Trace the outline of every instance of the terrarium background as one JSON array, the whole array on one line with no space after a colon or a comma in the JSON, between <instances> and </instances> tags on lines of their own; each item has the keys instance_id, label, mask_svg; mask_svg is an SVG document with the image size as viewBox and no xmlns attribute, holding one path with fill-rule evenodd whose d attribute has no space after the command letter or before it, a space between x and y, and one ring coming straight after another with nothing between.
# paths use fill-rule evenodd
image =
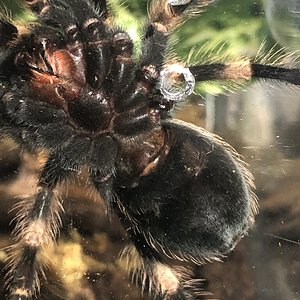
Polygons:
<instances>
[{"instance_id":1,"label":"terrarium background","mask_svg":"<svg viewBox=\"0 0 300 300\"><path fill-rule=\"evenodd\" d=\"M276 83L255 83L234 94L213 96L224 89L224 82L217 85L200 85L196 88L201 95L194 95L174 113L180 118L218 133L244 156L256 178L257 192L260 199L260 214L257 218L256 226L223 263L213 263L200 267L195 267L196 278L206 278L202 288L215 294L207 298L217 298L221 300L295 300L300 299L300 260L299 256L300 222L300 121L300 100L296 90L288 88L283 84L276 88ZM42 284L41 299L84 299L93 300L150 299L146 296L141 296L140 290L130 283L122 261L118 259L118 253L127 243L127 238L117 220L110 221L103 211L101 200L84 189L85 174L83 172L78 180L72 180L67 193L61 192L66 213L63 217L64 226L56 247L49 247L47 254L49 258L48 282ZM227 54L232 56L247 55L252 56L256 54L263 40L265 40L265 50L274 43L269 33L261 3L247 0L218 0L198 17L187 22L176 34L173 40L173 50L180 58L187 59L192 48L197 60L205 61L204 53L215 56ZM12 242L10 232L13 228L11 221L15 214L8 212L17 200L16 196L31 193L34 189L39 167L44 157L35 157L25 154L19 159L19 150L2 143L0 149L0 269L2 269L0 299L5 299L3 291L4 261L7 254L2 249ZM147 1L141 0L129 0L120 5L120 1L112 0L111 5L112 11L117 20L116 24L122 24L128 30L135 41L138 50L143 23L146 19ZM0 5L11 8L14 18L29 20L33 17L19 7L16 1L0 0ZM81 186L77 186L76 182L81 182ZM223 50L219 52L221 45Z\"/></svg>"}]
</instances>

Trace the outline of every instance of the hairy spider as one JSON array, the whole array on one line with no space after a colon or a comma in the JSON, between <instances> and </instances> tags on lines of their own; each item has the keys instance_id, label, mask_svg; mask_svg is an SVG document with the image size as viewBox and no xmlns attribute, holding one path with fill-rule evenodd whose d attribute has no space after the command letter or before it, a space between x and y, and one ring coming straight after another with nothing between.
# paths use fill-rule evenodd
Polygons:
<instances>
[{"instance_id":1,"label":"hairy spider","mask_svg":"<svg viewBox=\"0 0 300 300\"><path fill-rule=\"evenodd\" d=\"M17 204L21 208L16 216L15 243L10 249L7 277L8 300L30 299L38 295L42 261L39 254L44 245L54 241L59 229L61 206L55 192L57 185L86 166L90 179L102 198L109 214L116 214L127 231L132 244L122 253L130 259L137 275L153 294L163 299L196 299L197 291L179 270L172 267L163 259L167 256L176 260L190 261L199 264L225 256L247 232L253 223L257 207L252 176L234 149L218 137L202 129L171 118L170 112L177 102L192 92L195 81L267 78L282 80L296 84L299 80L298 70L275 66L267 66L246 60L241 63L215 63L186 67L166 62L166 51L170 33L187 18L209 4L211 0L152 0L149 11L149 22L145 30L140 58L135 60L133 56L133 42L125 31L109 26L107 0L22 0L37 16L37 20L24 28L7 19L0 21L0 45L3 49L0 64L0 93L1 135L3 139L12 139L27 151L34 153L43 150L47 152L47 158L40 176L37 189L32 201L26 199ZM183 87L175 87L177 81L183 81Z\"/></svg>"}]
</instances>

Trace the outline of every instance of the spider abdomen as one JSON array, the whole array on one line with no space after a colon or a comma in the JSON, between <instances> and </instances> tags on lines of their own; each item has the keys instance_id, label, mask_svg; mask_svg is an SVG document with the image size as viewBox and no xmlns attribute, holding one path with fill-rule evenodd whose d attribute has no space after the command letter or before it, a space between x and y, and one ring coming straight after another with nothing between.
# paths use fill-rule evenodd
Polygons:
<instances>
[{"instance_id":1,"label":"spider abdomen","mask_svg":"<svg viewBox=\"0 0 300 300\"><path fill-rule=\"evenodd\" d=\"M176 138L168 139L170 151L167 155L150 175L142 177L134 187L119 189L118 193L123 200L128 212L137 222L137 229L143 233L150 244L152 238L170 255L179 252L181 257L190 257L197 262L202 262L206 259L216 258L228 253L242 236L246 234L248 228L252 225L254 216L256 212L256 200L251 188L253 183L250 175L236 153L229 145L206 132L198 129L179 121L169 121L164 123L163 128ZM160 190L164 190L163 195Z\"/></svg>"}]
</instances>

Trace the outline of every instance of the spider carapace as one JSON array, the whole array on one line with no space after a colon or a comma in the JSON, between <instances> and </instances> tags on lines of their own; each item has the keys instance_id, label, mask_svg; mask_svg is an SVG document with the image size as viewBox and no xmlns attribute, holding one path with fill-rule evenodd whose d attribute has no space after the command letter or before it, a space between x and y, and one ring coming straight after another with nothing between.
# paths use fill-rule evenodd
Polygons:
<instances>
[{"instance_id":1,"label":"spider carapace","mask_svg":"<svg viewBox=\"0 0 300 300\"><path fill-rule=\"evenodd\" d=\"M212 2L205 0L176 1L172 0L153 0L149 9L149 22L145 29L141 52L137 60L133 54L133 42L125 31L112 27L106 1L70 0L23 0L24 4L36 14L37 19L26 26L15 23L8 18L3 18L0 23L0 45L2 49L0 65L0 113L1 135L3 139L11 138L24 149L33 153L43 150L47 152L47 158L40 175L35 195L19 202L14 233L15 244L8 249L10 259L7 270L7 299L31 299L39 295L39 277L42 263L40 253L45 245L55 240L60 226L61 204L55 193L56 186L71 175L87 167L90 180L101 196L109 214L116 214L127 231L132 244L123 255L133 255L136 262L133 272L139 275L153 294L164 299L197 299L194 285L164 260L165 255L176 260L190 261L200 264L226 255L253 224L257 208L252 177L237 153L226 142L202 129L172 118L170 112L182 95L176 94L166 82L175 78L186 81L189 90L190 81L201 81L223 79L250 79L254 77L268 77L295 83L299 78L297 71L273 66L265 66L247 61L240 65L220 63L187 67L169 68L166 60L168 40L172 30L193 14Z\"/></svg>"}]
</instances>

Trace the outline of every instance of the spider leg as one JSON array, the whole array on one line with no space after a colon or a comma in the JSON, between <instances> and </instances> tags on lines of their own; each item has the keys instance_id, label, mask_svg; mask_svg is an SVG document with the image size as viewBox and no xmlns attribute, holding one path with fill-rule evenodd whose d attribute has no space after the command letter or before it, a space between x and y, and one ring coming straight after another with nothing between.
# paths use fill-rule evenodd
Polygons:
<instances>
[{"instance_id":1,"label":"spider leg","mask_svg":"<svg viewBox=\"0 0 300 300\"><path fill-rule=\"evenodd\" d=\"M198 13L201 9L213 1L207 0L184 0L180 1L166 0L153 0L150 5L149 14L149 22L145 30L142 49L141 57L136 74L136 78L138 82L138 87L141 87L147 91L147 98L152 98L152 103L156 103L153 108L158 108L159 111L163 111L170 110L172 105L170 102L164 100L161 94L157 89L157 82L158 82L161 70L166 59L166 52L168 45L169 37L173 30L185 20L194 13ZM156 117L160 117L159 112Z\"/></svg>"},{"instance_id":2,"label":"spider leg","mask_svg":"<svg viewBox=\"0 0 300 300\"><path fill-rule=\"evenodd\" d=\"M240 80L263 79L272 79L276 80L283 81L296 85L300 85L300 70L296 68L287 68L279 66L269 65L265 65L257 63L253 63L249 60L243 60L239 62L227 63L219 63L209 64L194 66L189 67L189 69L194 76L196 81L201 82L201 81L220 80L233 80L237 81Z\"/></svg>"},{"instance_id":3,"label":"spider leg","mask_svg":"<svg viewBox=\"0 0 300 300\"><path fill-rule=\"evenodd\" d=\"M75 55L74 50L78 52L77 56L80 55L80 59L85 56L87 63L85 64L88 83L94 87L99 88L107 79L109 70L111 70L109 77L110 89L109 93L116 94L116 90L123 96L123 91L131 88L134 77L127 74L132 74L135 67L132 57L133 49L133 44L130 38L126 32L117 29L112 35L107 29L104 23L105 17L102 13L102 9L98 12L96 8L87 1L82 1L79 6L77 0L71 0L66 4L59 4L61 1L57 0L40 17L50 25L59 15L60 19L67 15L67 20L62 23L67 36L66 43L70 52ZM105 2L100 2L101 6L107 7ZM85 45L85 51L83 51L82 41ZM77 70L85 68L77 68ZM114 59L109 58L114 56Z\"/></svg>"},{"instance_id":4,"label":"spider leg","mask_svg":"<svg viewBox=\"0 0 300 300\"><path fill-rule=\"evenodd\" d=\"M113 96L119 98L116 102L117 106L117 110L120 107L124 108L123 100L132 90L134 86L134 79L135 74L134 69L137 67L132 58L133 52L133 43L128 34L121 30L116 30L113 35L113 45L114 59L111 70L111 86L110 88Z\"/></svg>"},{"instance_id":5,"label":"spider leg","mask_svg":"<svg viewBox=\"0 0 300 300\"><path fill-rule=\"evenodd\" d=\"M13 42L18 36L18 31L17 27L16 27L8 21L2 20L0 20L0 48L2 48L1 54L0 57L0 76L1 80L4 80L9 77L11 70L14 70L14 66L11 57L12 57L14 53L14 49L12 41Z\"/></svg>"},{"instance_id":6,"label":"spider leg","mask_svg":"<svg viewBox=\"0 0 300 300\"><path fill-rule=\"evenodd\" d=\"M18 230L18 249L14 249L13 257L17 259L10 265L11 270L8 274L9 291L11 295L9 299L31 299L39 285L38 272L39 270L37 254L44 244L47 244L53 240L57 229L59 205L56 205L56 209L53 209L52 200L54 196L52 191L47 188L42 188L36 195L34 203L27 212L28 216L26 220L20 222L17 228ZM48 226L52 227L54 231L49 231Z\"/></svg>"},{"instance_id":7,"label":"spider leg","mask_svg":"<svg viewBox=\"0 0 300 300\"><path fill-rule=\"evenodd\" d=\"M107 19L109 13L108 9L107 2L106 0L93 0L94 4L95 4L96 8L100 15L103 20Z\"/></svg>"},{"instance_id":8,"label":"spider leg","mask_svg":"<svg viewBox=\"0 0 300 300\"><path fill-rule=\"evenodd\" d=\"M196 299L192 296L195 296L194 291L196 287L189 281L189 284L185 284L186 280L190 275L187 269L182 267L171 267L163 261L161 255L152 247L151 247L142 234L129 229L128 231L130 238L133 242L133 245L128 246L121 254L121 258L125 259L128 271L132 274L132 281L133 281L142 286L142 291L148 290L148 292L155 295L155 299L166 300L185 300Z\"/></svg>"},{"instance_id":9,"label":"spider leg","mask_svg":"<svg viewBox=\"0 0 300 300\"><path fill-rule=\"evenodd\" d=\"M9 22L0 20L0 47L6 46L8 42L12 41L17 35L18 31L16 27L10 23Z\"/></svg>"},{"instance_id":10,"label":"spider leg","mask_svg":"<svg viewBox=\"0 0 300 300\"><path fill-rule=\"evenodd\" d=\"M49 26L37 26L33 27L31 35L34 35L34 41L30 43L29 49L39 49L37 54L44 53L45 58L44 58L47 63L55 68L56 73L64 77L68 77L78 85L84 85L86 81L86 71L84 43L81 36L80 29L78 25L79 21L76 17L72 8L69 3L62 0L54 0L50 2L42 0L31 1L25 0L33 12L38 16L38 20Z\"/></svg>"},{"instance_id":11,"label":"spider leg","mask_svg":"<svg viewBox=\"0 0 300 300\"><path fill-rule=\"evenodd\" d=\"M158 120L156 117L155 113L151 117L151 111L146 107L141 106L124 113L120 114L115 117L113 127L114 131L117 135L130 136L132 137L141 133L146 133L154 127Z\"/></svg>"},{"instance_id":12,"label":"spider leg","mask_svg":"<svg viewBox=\"0 0 300 300\"><path fill-rule=\"evenodd\" d=\"M86 56L87 76L87 80L89 84L96 88L101 87L112 64L111 55L111 44L110 35L104 23L105 15L99 14L95 8L87 1L80 1L80 6L77 0L71 0L68 2L79 22L82 37L86 45ZM102 3L103 6L106 3Z\"/></svg>"},{"instance_id":13,"label":"spider leg","mask_svg":"<svg viewBox=\"0 0 300 300\"><path fill-rule=\"evenodd\" d=\"M92 148L89 164L89 169L90 177L95 187L104 201L107 207L107 211L110 212L114 198L113 188L115 168L115 163L118 152L118 148L116 142L111 137L107 136L103 136L97 138L93 143L93 150Z\"/></svg>"},{"instance_id":14,"label":"spider leg","mask_svg":"<svg viewBox=\"0 0 300 300\"><path fill-rule=\"evenodd\" d=\"M110 89L113 97L117 98L115 102L116 110L121 113L116 116L113 123L114 131L118 134L130 136L149 130L157 123L158 119L156 115L147 107L145 107L145 102L149 93L149 90L145 82L140 82L137 86L134 80L135 74L134 70L136 67L132 57L133 51L133 43L128 34L120 30L116 30L113 36L113 50L115 57L112 64L111 73L111 82Z\"/></svg>"},{"instance_id":15,"label":"spider leg","mask_svg":"<svg viewBox=\"0 0 300 300\"><path fill-rule=\"evenodd\" d=\"M0 28L0 35L4 30L12 32L10 37L5 38L6 40L10 38L15 40L0 59L1 66L0 71L1 77L9 77L11 73L16 72L17 69L21 69L25 72L35 76L37 85L45 84L46 79L51 77L43 93L50 94L49 90L45 92L49 87L51 80L55 82L55 78L47 75L58 75L62 79L68 77L68 82L75 83L77 87L84 85L86 81L86 73L84 46L79 29L77 25L78 21L75 17L72 9L65 2L58 0L53 0L50 5L48 1L38 1L24 1L29 7L38 17L37 21L29 25L26 29L29 32L18 37L18 24L15 25L2 22ZM40 26L38 22L48 25L49 26ZM4 32L4 37L9 34ZM51 84L52 87L56 84Z\"/></svg>"},{"instance_id":16,"label":"spider leg","mask_svg":"<svg viewBox=\"0 0 300 300\"><path fill-rule=\"evenodd\" d=\"M143 43L141 66L141 69L146 66L155 66L159 72L165 59L165 54L170 33L181 23L194 12L199 12L200 8L205 6L213 1L203 0L198 0L180 1L185 4L178 5L173 3L177 1L167 0L152 0L149 11L149 23L146 28Z\"/></svg>"},{"instance_id":17,"label":"spider leg","mask_svg":"<svg viewBox=\"0 0 300 300\"><path fill-rule=\"evenodd\" d=\"M45 166L39 181L36 193L34 197L34 201L25 200L20 202L18 206L19 211L16 217L17 224L14 231L16 244L11 247L11 261L8 267L10 270L7 275L7 283L9 290L9 300L20 300L31 299L39 289L39 273L44 274L41 268L42 262L38 254L42 250L44 246L54 241L60 222L59 214L61 210L61 205L54 194L54 189L57 183L67 177L71 172L65 168L61 168L57 167L60 163L54 156L50 156Z\"/></svg>"},{"instance_id":18,"label":"spider leg","mask_svg":"<svg viewBox=\"0 0 300 300\"><path fill-rule=\"evenodd\" d=\"M296 68L290 68L292 69L281 67L271 66L253 63L251 66L252 68L252 77L255 78L262 78L273 79L287 82L296 85L300 85L300 69Z\"/></svg>"},{"instance_id":19,"label":"spider leg","mask_svg":"<svg viewBox=\"0 0 300 300\"><path fill-rule=\"evenodd\" d=\"M7 275L7 283L11 297L10 300L30 299L39 291L39 282L38 275L43 273L42 268L42 260L39 255L43 248L54 240L59 229L60 219L59 214L62 207L54 194L55 187L72 173L79 171L89 155L89 150L91 146L91 141L85 137L81 138L77 137L69 141L69 143L63 147L56 146L57 151L50 155L44 167L38 183L38 188L33 202L26 199L18 204L19 212L16 217L17 225L14 232L16 243L11 249L11 262L9 265L10 270ZM48 136L49 132L44 134ZM40 135L39 139L43 139Z\"/></svg>"}]
</instances>

